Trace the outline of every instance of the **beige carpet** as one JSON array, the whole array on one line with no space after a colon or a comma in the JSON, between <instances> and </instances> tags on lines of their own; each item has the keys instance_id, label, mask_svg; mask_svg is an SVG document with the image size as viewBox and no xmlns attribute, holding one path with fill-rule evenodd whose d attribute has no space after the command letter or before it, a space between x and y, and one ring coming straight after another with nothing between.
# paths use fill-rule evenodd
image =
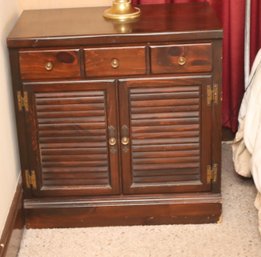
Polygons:
<instances>
[{"instance_id":1,"label":"beige carpet","mask_svg":"<svg viewBox=\"0 0 261 257\"><path fill-rule=\"evenodd\" d=\"M253 205L256 193L255 188L251 180L240 179L233 171L233 167L231 159L230 145L223 144L223 165L222 169L223 173L222 183L223 201L223 220L221 224L199 225L181 225L147 226L91 228L75 229L60 229L28 230L25 232L19 257L131 257L237 257L261 257L261 237L258 232L257 223L257 212Z\"/></svg>"}]
</instances>

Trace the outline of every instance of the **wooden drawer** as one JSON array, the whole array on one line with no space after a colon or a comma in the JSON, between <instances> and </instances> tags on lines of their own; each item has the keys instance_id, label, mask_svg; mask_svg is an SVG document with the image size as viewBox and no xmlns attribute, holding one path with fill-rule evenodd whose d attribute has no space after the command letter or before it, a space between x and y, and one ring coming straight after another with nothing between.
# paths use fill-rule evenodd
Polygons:
<instances>
[{"instance_id":1,"label":"wooden drawer","mask_svg":"<svg viewBox=\"0 0 261 257\"><path fill-rule=\"evenodd\" d=\"M86 76L90 77L97 76L110 76L131 75L146 74L145 46L139 47L121 47L99 48L84 49L85 57L85 70Z\"/></svg>"},{"instance_id":2,"label":"wooden drawer","mask_svg":"<svg viewBox=\"0 0 261 257\"><path fill-rule=\"evenodd\" d=\"M167 73L200 72L208 72L212 70L212 45L209 43L205 43L201 44L181 44L158 46L151 46L151 70L153 74Z\"/></svg>"},{"instance_id":3,"label":"wooden drawer","mask_svg":"<svg viewBox=\"0 0 261 257\"><path fill-rule=\"evenodd\" d=\"M36 50L28 51L29 50L19 52L19 60L20 64L21 78L25 80L29 79L40 79L61 78L63 79L68 78L79 78L80 76L79 49L71 49L69 50L46 50L34 51Z\"/></svg>"}]
</instances>

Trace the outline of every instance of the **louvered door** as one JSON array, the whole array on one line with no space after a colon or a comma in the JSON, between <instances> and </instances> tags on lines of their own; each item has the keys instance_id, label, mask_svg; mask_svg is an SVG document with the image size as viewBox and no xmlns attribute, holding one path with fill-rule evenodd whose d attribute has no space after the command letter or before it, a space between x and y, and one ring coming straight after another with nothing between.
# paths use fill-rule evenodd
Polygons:
<instances>
[{"instance_id":1,"label":"louvered door","mask_svg":"<svg viewBox=\"0 0 261 257\"><path fill-rule=\"evenodd\" d=\"M211 113L212 107L207 98L207 89L211 84L211 79L208 75L204 77L193 77L187 78L181 77L166 79L156 78L149 80L130 80L122 81L120 85L120 108L121 138L122 138L121 147L122 164L124 184L124 193L149 193L186 192L209 191L210 185L207 179L207 167L211 162Z\"/></svg>"},{"instance_id":2,"label":"louvered door","mask_svg":"<svg viewBox=\"0 0 261 257\"><path fill-rule=\"evenodd\" d=\"M35 171L37 178L37 188L33 194L54 196L59 195L87 195L114 194L119 192L118 159L117 153L118 153L117 145L109 145L110 138L117 137L116 118L116 99L115 84L107 82L81 82L75 83L71 82L66 84L56 83L29 83L24 85L24 92L27 92L29 100L29 110L26 114L27 134L29 144L30 160L31 166L29 171Z\"/></svg>"}]
</instances>

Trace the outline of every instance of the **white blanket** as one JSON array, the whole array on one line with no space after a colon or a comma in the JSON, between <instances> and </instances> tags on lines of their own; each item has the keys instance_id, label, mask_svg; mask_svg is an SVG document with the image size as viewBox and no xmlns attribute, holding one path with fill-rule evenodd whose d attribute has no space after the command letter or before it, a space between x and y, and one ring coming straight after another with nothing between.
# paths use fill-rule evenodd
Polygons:
<instances>
[{"instance_id":1,"label":"white blanket","mask_svg":"<svg viewBox=\"0 0 261 257\"><path fill-rule=\"evenodd\" d=\"M252 176L256 187L258 191L258 194L255 202L255 206L259 209L260 224L259 228L261 233L261 48L256 57L252 67L250 76L248 86L244 95L241 106L238 119L239 121L239 128L234 141L232 145L234 166L237 173L243 176L248 177Z\"/></svg>"}]
</instances>

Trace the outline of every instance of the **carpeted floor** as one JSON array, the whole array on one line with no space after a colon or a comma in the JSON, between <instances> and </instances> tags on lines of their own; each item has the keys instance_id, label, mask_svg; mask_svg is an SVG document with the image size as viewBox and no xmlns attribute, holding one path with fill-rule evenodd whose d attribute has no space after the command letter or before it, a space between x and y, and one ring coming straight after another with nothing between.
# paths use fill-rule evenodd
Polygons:
<instances>
[{"instance_id":1,"label":"carpeted floor","mask_svg":"<svg viewBox=\"0 0 261 257\"><path fill-rule=\"evenodd\" d=\"M257 224L257 211L253 205L256 193L256 190L251 180L246 180L239 177L233 172L233 167L231 159L231 152L229 144L223 144L223 163L222 168L223 176L222 181L223 203L223 220L221 224L193 225L142 226L122 227L87 228L75 229L55 229L33 230L26 230L19 255L19 257L131 257L243 257L261 257L261 237L258 231Z\"/></svg>"}]
</instances>

